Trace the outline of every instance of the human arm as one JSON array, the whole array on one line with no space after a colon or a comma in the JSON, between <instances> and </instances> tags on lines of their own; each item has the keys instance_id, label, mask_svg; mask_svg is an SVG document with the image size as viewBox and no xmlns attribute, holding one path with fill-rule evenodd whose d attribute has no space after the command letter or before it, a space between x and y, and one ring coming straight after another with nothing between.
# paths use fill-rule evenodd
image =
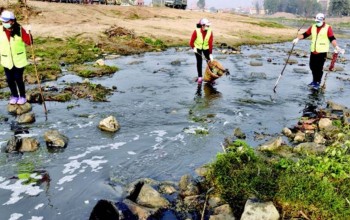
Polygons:
<instances>
[{"instance_id":1,"label":"human arm","mask_svg":"<svg viewBox=\"0 0 350 220\"><path fill-rule=\"evenodd\" d=\"M197 37L197 33L198 32L194 31L191 37L190 42L191 43L189 43L191 48L194 49L195 47L194 43Z\"/></svg>"},{"instance_id":2,"label":"human arm","mask_svg":"<svg viewBox=\"0 0 350 220\"><path fill-rule=\"evenodd\" d=\"M33 43L33 38L30 32L30 29L28 32L22 27L21 26L22 31L21 29L21 34L23 42L27 45L32 45Z\"/></svg>"},{"instance_id":3,"label":"human arm","mask_svg":"<svg viewBox=\"0 0 350 220\"><path fill-rule=\"evenodd\" d=\"M296 38L293 40L293 44L297 44L299 40L304 39L311 35L311 27L310 27L302 34L298 34Z\"/></svg>"},{"instance_id":4,"label":"human arm","mask_svg":"<svg viewBox=\"0 0 350 220\"><path fill-rule=\"evenodd\" d=\"M331 27L329 27L327 34L329 39L331 43L334 48L334 52L337 53L339 53L344 54L345 52L345 50L340 48L337 43L337 41L335 37L334 36L333 31Z\"/></svg>"},{"instance_id":5,"label":"human arm","mask_svg":"<svg viewBox=\"0 0 350 220\"><path fill-rule=\"evenodd\" d=\"M212 54L213 46L213 40L214 36L213 38L213 32L211 32L211 36L210 36L208 44L209 44L209 54Z\"/></svg>"}]
</instances>

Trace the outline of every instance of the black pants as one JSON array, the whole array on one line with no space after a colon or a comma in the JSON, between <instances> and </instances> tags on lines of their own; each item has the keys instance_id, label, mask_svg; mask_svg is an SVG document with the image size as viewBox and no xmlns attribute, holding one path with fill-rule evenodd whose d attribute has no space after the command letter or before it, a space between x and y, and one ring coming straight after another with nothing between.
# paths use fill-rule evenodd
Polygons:
<instances>
[{"instance_id":1,"label":"black pants","mask_svg":"<svg viewBox=\"0 0 350 220\"><path fill-rule=\"evenodd\" d=\"M326 60L327 54L328 53L321 53L315 54L311 53L310 58L309 66L312 72L313 78L313 82L321 83L322 78L323 74L323 67Z\"/></svg>"},{"instance_id":2,"label":"black pants","mask_svg":"<svg viewBox=\"0 0 350 220\"><path fill-rule=\"evenodd\" d=\"M25 97L25 85L23 80L23 76L24 68L20 68L14 67L11 69L9 69L4 67L5 75L6 73L7 82L11 92L11 96L16 97ZM17 89L18 87L18 91Z\"/></svg>"},{"instance_id":3,"label":"black pants","mask_svg":"<svg viewBox=\"0 0 350 220\"><path fill-rule=\"evenodd\" d=\"M202 77L202 62L203 60L202 55L203 53L206 59L207 60L211 59L209 57L209 50L201 50L197 49L197 53L195 53L196 58L197 62L197 67L198 77Z\"/></svg>"}]
</instances>

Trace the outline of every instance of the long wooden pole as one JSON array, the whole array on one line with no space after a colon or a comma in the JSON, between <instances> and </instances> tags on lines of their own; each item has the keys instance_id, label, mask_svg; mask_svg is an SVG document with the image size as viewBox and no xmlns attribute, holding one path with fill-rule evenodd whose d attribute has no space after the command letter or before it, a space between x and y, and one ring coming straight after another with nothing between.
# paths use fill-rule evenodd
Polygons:
<instances>
[{"instance_id":1,"label":"long wooden pole","mask_svg":"<svg viewBox=\"0 0 350 220\"><path fill-rule=\"evenodd\" d=\"M47 120L47 115L48 111L47 110L44 96L42 90L41 83L37 69L36 58L35 56L33 43L32 39L31 30L28 30L28 32L30 40L30 44L32 56L33 63L36 76L37 81L40 94L42 101L43 106L44 108L44 112ZM25 3L26 12L27 20L26 18L28 25L29 23L29 13L26 2Z\"/></svg>"}]
</instances>

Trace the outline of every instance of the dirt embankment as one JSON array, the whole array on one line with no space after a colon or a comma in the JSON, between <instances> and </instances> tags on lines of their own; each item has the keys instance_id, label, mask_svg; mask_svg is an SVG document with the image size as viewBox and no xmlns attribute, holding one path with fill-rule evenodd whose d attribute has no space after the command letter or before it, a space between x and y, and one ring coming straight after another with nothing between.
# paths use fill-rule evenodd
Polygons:
<instances>
[{"instance_id":1,"label":"dirt embankment","mask_svg":"<svg viewBox=\"0 0 350 220\"><path fill-rule=\"evenodd\" d=\"M187 45L196 24L200 18L205 17L211 20L216 44L225 43L232 45L248 43L265 43L273 41L280 41L293 39L296 30L272 27L261 25L261 21L250 17L224 13L212 13L173 9L169 8L149 7L102 5L85 5L62 3L55 3L36 1L27 1L28 6L39 13L34 14L27 19L22 20L22 24L30 23L32 27L32 32L34 36L43 36L68 37L78 35L98 40L104 31L113 25L119 26L134 31L137 35L159 39L168 45ZM7 3L0 3L1 5L6 7Z\"/></svg>"}]
</instances>

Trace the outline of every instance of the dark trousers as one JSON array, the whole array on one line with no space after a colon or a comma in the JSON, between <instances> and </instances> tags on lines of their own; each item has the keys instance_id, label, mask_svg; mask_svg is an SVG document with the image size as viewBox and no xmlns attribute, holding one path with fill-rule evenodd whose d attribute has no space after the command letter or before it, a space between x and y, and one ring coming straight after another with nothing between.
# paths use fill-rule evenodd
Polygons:
<instances>
[{"instance_id":1,"label":"dark trousers","mask_svg":"<svg viewBox=\"0 0 350 220\"><path fill-rule=\"evenodd\" d=\"M321 53L315 54L311 53L310 58L309 66L312 72L313 78L313 82L315 82L320 83L322 79L323 73L323 67L326 60L327 54L328 53Z\"/></svg>"},{"instance_id":2,"label":"dark trousers","mask_svg":"<svg viewBox=\"0 0 350 220\"><path fill-rule=\"evenodd\" d=\"M16 97L25 97L25 85L23 80L23 76L24 68L20 68L14 67L11 69L9 69L4 67L5 75L6 73L7 82L11 92L11 96ZM18 91L17 89L18 87Z\"/></svg>"},{"instance_id":3,"label":"dark trousers","mask_svg":"<svg viewBox=\"0 0 350 220\"><path fill-rule=\"evenodd\" d=\"M211 59L209 57L209 50L203 50L197 49L197 53L195 53L196 58L197 62L197 67L198 77L202 77L202 63L203 59L202 57L203 55L201 54L205 54L204 55L206 59L207 60Z\"/></svg>"}]
</instances>

